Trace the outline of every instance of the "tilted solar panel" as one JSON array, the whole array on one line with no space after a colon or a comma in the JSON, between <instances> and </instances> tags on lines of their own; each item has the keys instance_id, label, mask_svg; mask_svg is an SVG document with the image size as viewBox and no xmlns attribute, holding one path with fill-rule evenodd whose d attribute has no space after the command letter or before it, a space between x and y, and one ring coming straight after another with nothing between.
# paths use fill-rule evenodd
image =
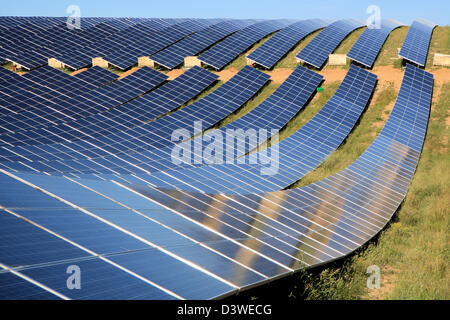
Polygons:
<instances>
[{"instance_id":1,"label":"tilted solar panel","mask_svg":"<svg viewBox=\"0 0 450 320\"><path fill-rule=\"evenodd\" d=\"M92 139L70 143L70 148L76 152L68 151L66 144L57 144L37 147L31 146L16 147L8 149L2 148L2 160L9 159L12 149L19 153L26 154L38 161L45 159L55 159L56 153L60 159L75 159L79 157L84 158L88 154L102 156L115 152L119 154L132 153L155 148L161 148L171 144L171 133L180 127L192 125L191 121L202 120L207 129L238 109L254 96L271 77L267 74L250 67L246 66L231 79L208 95L176 112L139 127ZM52 153L59 148L61 152ZM40 152L44 157L38 156ZM14 153L13 158L18 156ZM32 152L35 156L28 154ZM81 169L86 167L82 165Z\"/></svg>"},{"instance_id":2,"label":"tilted solar panel","mask_svg":"<svg viewBox=\"0 0 450 320\"><path fill-rule=\"evenodd\" d=\"M178 66L184 62L184 58L188 56L192 56L196 55L227 36L247 26L250 23L239 23L232 21L227 21L218 23L200 31L182 40L151 56L151 59L157 63L169 69L172 69Z\"/></svg>"},{"instance_id":3,"label":"tilted solar panel","mask_svg":"<svg viewBox=\"0 0 450 320\"><path fill-rule=\"evenodd\" d=\"M255 43L268 35L285 27L289 24L289 21L283 20L269 20L254 24L237 32L231 36L214 46L210 49L198 56L198 59L204 63L218 70L222 69L225 66Z\"/></svg>"},{"instance_id":4,"label":"tilted solar panel","mask_svg":"<svg viewBox=\"0 0 450 320\"><path fill-rule=\"evenodd\" d=\"M384 43L392 30L403 25L401 23L393 20L389 20L383 19L379 29L373 29L367 28L358 39L352 47L347 55L351 59L364 65L370 68L372 67Z\"/></svg>"},{"instance_id":5,"label":"tilted solar panel","mask_svg":"<svg viewBox=\"0 0 450 320\"><path fill-rule=\"evenodd\" d=\"M191 100L217 80L218 76L210 72L199 67L193 67L182 75L147 94L109 111L105 113L96 114L79 120L72 121L38 130L30 130L16 134L0 135L0 140L2 145L32 145L47 144L68 141L74 141L86 139L129 129L143 124L176 109Z\"/></svg>"},{"instance_id":6,"label":"tilted solar panel","mask_svg":"<svg viewBox=\"0 0 450 320\"><path fill-rule=\"evenodd\" d=\"M116 107L145 93L155 88L165 81L169 77L157 71L147 67L143 67L132 74L107 86L94 89L73 98L62 99L56 104L52 104L47 107L32 108L18 115L14 114L0 117L0 133L16 133L22 131L49 126L64 122L76 120L90 115L105 111L111 108Z\"/></svg>"},{"instance_id":7,"label":"tilted solar panel","mask_svg":"<svg viewBox=\"0 0 450 320\"><path fill-rule=\"evenodd\" d=\"M95 66L75 75L75 77L81 79L94 85L98 87L106 84L115 80L119 77L118 75L111 72L98 66Z\"/></svg>"},{"instance_id":8,"label":"tilted solar panel","mask_svg":"<svg viewBox=\"0 0 450 320\"><path fill-rule=\"evenodd\" d=\"M268 69L270 69L290 50L301 40L310 33L327 26L330 22L318 19L313 19L311 20L304 20L293 24L285 28L273 36L254 51L248 55L248 58L258 64Z\"/></svg>"},{"instance_id":9,"label":"tilted solar panel","mask_svg":"<svg viewBox=\"0 0 450 320\"><path fill-rule=\"evenodd\" d=\"M432 23L423 19L418 19L413 22L410 28L400 51L399 56L403 58L419 65L420 66L425 66L428 53L429 45L433 31L437 24Z\"/></svg>"},{"instance_id":10,"label":"tilted solar panel","mask_svg":"<svg viewBox=\"0 0 450 320\"><path fill-rule=\"evenodd\" d=\"M306 47L301 50L297 56L297 58L319 69L321 68L331 54L344 39L347 36L353 31L364 26L364 22L362 21L351 19L339 20L329 25L316 36Z\"/></svg>"}]
</instances>

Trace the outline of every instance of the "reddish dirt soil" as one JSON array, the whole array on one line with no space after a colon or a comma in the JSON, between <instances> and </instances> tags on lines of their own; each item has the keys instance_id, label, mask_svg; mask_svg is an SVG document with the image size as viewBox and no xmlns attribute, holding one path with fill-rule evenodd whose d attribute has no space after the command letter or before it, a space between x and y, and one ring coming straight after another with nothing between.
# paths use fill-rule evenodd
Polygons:
<instances>
[{"instance_id":1,"label":"reddish dirt soil","mask_svg":"<svg viewBox=\"0 0 450 320\"><path fill-rule=\"evenodd\" d=\"M78 74L84 71L88 70L88 68L82 68L84 69L80 69L75 71L70 74L71 75L73 76Z\"/></svg>"}]
</instances>

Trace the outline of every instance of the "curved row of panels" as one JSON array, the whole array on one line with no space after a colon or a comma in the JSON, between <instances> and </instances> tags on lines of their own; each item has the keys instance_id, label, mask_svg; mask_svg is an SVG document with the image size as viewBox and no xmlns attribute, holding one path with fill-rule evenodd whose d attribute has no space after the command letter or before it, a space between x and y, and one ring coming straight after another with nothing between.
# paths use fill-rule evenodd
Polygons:
<instances>
[{"instance_id":1,"label":"curved row of panels","mask_svg":"<svg viewBox=\"0 0 450 320\"><path fill-rule=\"evenodd\" d=\"M320 69L331 54L348 34L354 30L365 26L364 22L350 19L331 22L317 19L297 21L283 20L270 20L178 19L103 19L81 18L81 29L68 28L67 23L59 18L40 18L44 21L39 24L39 18L17 18L16 24L12 18L2 17L0 21L0 62L11 61L27 69L32 69L47 64L50 57L60 64L75 70L91 65L93 58L100 57L109 64L123 70L135 65L140 57L149 59L155 64L171 69L181 65L186 57L198 55L198 59L204 64L216 69L221 69L232 61L250 47L270 34L277 32L274 36L248 56L248 60L266 68L271 68L301 40L310 33L324 28L309 44L298 53L296 58ZM382 20L380 26L368 28L354 45L348 57L368 67L372 67L375 59L388 34L402 23L391 20ZM399 56L419 65L423 66L432 31L435 25L420 19L413 23Z\"/></svg>"},{"instance_id":2,"label":"curved row of panels","mask_svg":"<svg viewBox=\"0 0 450 320\"><path fill-rule=\"evenodd\" d=\"M321 181L298 189L286 190L280 185L267 189L242 190L238 193L213 188L206 192L195 186L196 180L185 179L181 188L170 182L163 186L148 181L159 174L53 175L1 169L0 217L1 222L0 293L1 298L31 299L205 299L222 297L293 272L334 260L350 253L370 239L384 227L405 196L419 159L426 131L433 84L433 75L407 64L402 85L394 108L384 128L369 148L349 167ZM311 153L321 154L323 145L317 142L327 133L350 129L367 101L376 79L373 74L353 66L336 93L311 122L304 126L302 138L311 131ZM67 269L74 266L82 269L82 290L70 290L67 286ZM290 173L291 177L301 176L301 168L308 168L309 163L298 158L298 167ZM295 76L309 78L312 74L300 67ZM209 177L219 180L220 175L210 171ZM188 169L192 172L206 170L201 167ZM300 84L308 95L308 84ZM298 85L298 79L285 87ZM180 173L187 169L178 169L172 173ZM275 97L280 98L281 92L274 92ZM318 76L313 88L321 80ZM323 124L321 131L314 129ZM341 106L346 113L338 112ZM333 128L335 121L341 124Z\"/></svg>"},{"instance_id":3,"label":"curved row of panels","mask_svg":"<svg viewBox=\"0 0 450 320\"><path fill-rule=\"evenodd\" d=\"M278 143L273 132L258 140L256 129L282 129L308 102L324 77L303 67L298 67L272 95L245 115L220 129L210 130L253 98L270 81L267 74L247 66L218 88L194 102L189 102L217 81L217 75L196 66L170 82L164 74L149 68L143 68L122 79L103 69L93 68L72 77L49 67L39 68L23 76L4 70L0 71L0 230L0 299L208 299L222 297L303 269L329 262L349 254L369 240L385 226L404 198L418 162L426 131L433 84L432 75L411 65L406 66L404 78L395 106L384 128L366 152L347 168L319 182L297 189L286 189L320 164L348 137L368 103L378 79L374 74L352 65L337 91L315 116L292 135ZM259 55L283 39L287 46L274 55L280 57L306 35L329 24L310 44L325 42L330 54L349 31L360 26L358 21L329 22L310 20L304 23L291 21L248 21L240 24L241 29L223 41L234 49L224 56L221 50L207 57L218 68L258 39L277 30L283 29L262 46ZM197 46L197 50L223 35L213 26L232 27L223 21L172 21L168 28L175 39L197 29L197 37L185 37L182 42ZM201 142L205 139L217 142L223 131L236 131L240 129L250 133L243 149L233 150L228 162L207 163L195 161L211 150ZM390 31L399 24L384 21L381 29L365 31L353 48L374 46L370 55L362 55L363 50L352 50L354 55L368 64L372 63ZM174 163L173 150L185 145L201 146L180 163ZM71 290L67 274L78 267L82 272L82 290ZM271 139L271 146L249 154L245 152ZM114 27L133 38L125 20ZM142 20L134 25L143 32L154 22ZM175 131L193 126L177 139L172 139ZM217 32L217 37L208 39L202 28ZM92 19L96 31L107 29L105 20L101 20L101 28ZM11 19L11 25L21 30L27 28ZM150 36L143 44L159 46ZM203 127L196 131L195 123L201 121ZM59 20L50 20L48 26L57 25ZM323 59L324 51L313 58Z\"/></svg>"}]
</instances>

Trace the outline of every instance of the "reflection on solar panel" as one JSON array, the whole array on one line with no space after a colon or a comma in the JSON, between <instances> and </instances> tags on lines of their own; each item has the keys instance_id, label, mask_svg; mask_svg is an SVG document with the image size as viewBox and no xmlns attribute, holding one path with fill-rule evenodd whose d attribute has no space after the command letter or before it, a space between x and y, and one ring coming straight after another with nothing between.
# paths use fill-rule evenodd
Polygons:
<instances>
[{"instance_id":1,"label":"reflection on solar panel","mask_svg":"<svg viewBox=\"0 0 450 320\"><path fill-rule=\"evenodd\" d=\"M351 59L360 63L370 68L372 67L378 54L391 31L398 27L400 27L402 24L396 21L383 19L379 29L371 29L367 28L358 39L352 47L347 55Z\"/></svg>"},{"instance_id":2,"label":"reflection on solar panel","mask_svg":"<svg viewBox=\"0 0 450 320\"><path fill-rule=\"evenodd\" d=\"M429 45L433 31L436 26L434 23L427 21L423 19L418 19L413 22L410 28L400 51L399 56L420 66L425 66L428 53Z\"/></svg>"},{"instance_id":3,"label":"reflection on solar panel","mask_svg":"<svg viewBox=\"0 0 450 320\"><path fill-rule=\"evenodd\" d=\"M246 138L244 151L240 153L235 150L235 157L241 156L247 151L252 150L249 144L250 140L255 139L260 129L267 129L269 133L268 139L272 130L281 130L305 105L323 79L322 76L301 66L299 66L277 90L259 105L240 118L220 128L220 132L225 132L228 130L241 130L249 135L247 140ZM179 169L182 166L188 166L188 164L175 165L172 161L172 150L175 145L171 145L162 150L160 149L145 153L146 161L146 165L154 171L169 170ZM189 166L195 165L195 157L201 158L208 146L199 141L204 137L199 137L194 140L193 144L197 143L202 146L198 152L194 152L191 156ZM207 136L214 136L215 132L209 132ZM145 155L141 152L141 157Z\"/></svg>"},{"instance_id":4,"label":"reflection on solar panel","mask_svg":"<svg viewBox=\"0 0 450 320\"><path fill-rule=\"evenodd\" d=\"M193 121L203 121L204 127L209 128L242 106L257 93L270 78L267 74L250 67L246 66L231 79L210 94L178 111L147 124L136 128L99 137L67 144L58 144L38 147L28 146L5 148L0 148L0 160L13 160L18 158L23 161L25 156L28 160L37 161L36 163L30 163L31 166L38 166L45 171L52 171L56 169L37 162L58 159L67 159L64 166L58 161L57 166L62 169L61 165L69 171L85 170L86 166L72 160L82 159L92 163L91 172L100 166L89 159L115 154L116 160L122 163L119 156L128 157L135 153L154 148L161 148L171 144L171 136L173 131L179 128L192 126ZM25 166L24 171L31 168Z\"/></svg>"},{"instance_id":5,"label":"reflection on solar panel","mask_svg":"<svg viewBox=\"0 0 450 320\"><path fill-rule=\"evenodd\" d=\"M356 29L364 26L364 21L349 19L347 20L340 20L333 23L328 26L317 35L306 47L301 50L297 56L297 58L315 67L320 69L327 60L329 55L333 52L346 36Z\"/></svg>"},{"instance_id":6,"label":"reflection on solar panel","mask_svg":"<svg viewBox=\"0 0 450 320\"><path fill-rule=\"evenodd\" d=\"M173 69L183 63L185 57L196 55L220 40L233 33L249 25L251 22L241 21L234 21L232 20L219 23L202 30L174 44L152 56L151 59L157 63L169 69Z\"/></svg>"},{"instance_id":7,"label":"reflection on solar panel","mask_svg":"<svg viewBox=\"0 0 450 320\"><path fill-rule=\"evenodd\" d=\"M81 79L98 87L104 85L113 81L116 80L119 76L107 70L97 66L95 66L75 75L76 78Z\"/></svg>"},{"instance_id":8,"label":"reflection on solar panel","mask_svg":"<svg viewBox=\"0 0 450 320\"><path fill-rule=\"evenodd\" d=\"M115 108L105 113L96 114L76 121L72 121L38 130L31 130L17 134L0 135L0 140L2 145L37 145L80 140L105 135L139 126L150 120L154 119L181 106L191 100L217 80L218 76L210 72L199 67L194 67L187 71L182 75L149 93L136 99L126 103L118 108Z\"/></svg>"},{"instance_id":9,"label":"reflection on solar panel","mask_svg":"<svg viewBox=\"0 0 450 320\"><path fill-rule=\"evenodd\" d=\"M319 182L297 189L273 192L227 196L220 194L196 193L173 190L163 190L141 184L129 184L117 182L77 178L56 177L27 173L0 171L1 240L9 248L20 247L21 250L0 250L0 298L19 299L30 298L31 292L39 298L69 299L209 299L223 297L302 269L329 262L349 254L367 242L386 225L403 200L419 160L428 122L433 82L433 75L408 64L397 101L386 125L370 147L358 159L345 169ZM82 271L83 285L80 291L67 289L67 267L76 264ZM17 236L25 232L30 235L26 240ZM9 290L11 283L18 284L17 290ZM34 291L27 290L35 285Z\"/></svg>"},{"instance_id":10,"label":"reflection on solar panel","mask_svg":"<svg viewBox=\"0 0 450 320\"><path fill-rule=\"evenodd\" d=\"M222 68L255 43L268 35L285 27L290 23L285 20L268 20L250 26L239 31L234 34L200 55L199 55L198 59L204 63L218 70Z\"/></svg>"},{"instance_id":11,"label":"reflection on solar panel","mask_svg":"<svg viewBox=\"0 0 450 320\"><path fill-rule=\"evenodd\" d=\"M132 74L107 86L101 87L72 98L61 99L56 103L47 102L47 104L38 106L34 105L25 112L18 114L7 115L0 117L1 121L0 134L13 132L17 134L21 131L45 127L86 117L90 115L106 111L111 108L116 107L145 93L151 90L165 81L169 77L157 71L147 67L143 67ZM72 79L77 78L67 75Z\"/></svg>"},{"instance_id":12,"label":"reflection on solar panel","mask_svg":"<svg viewBox=\"0 0 450 320\"><path fill-rule=\"evenodd\" d=\"M311 33L328 25L330 22L318 19L314 19L310 20L306 20L295 23L285 28L276 34L254 51L248 55L248 58L258 64L268 69L270 69L290 50L301 40L306 36Z\"/></svg>"}]
</instances>

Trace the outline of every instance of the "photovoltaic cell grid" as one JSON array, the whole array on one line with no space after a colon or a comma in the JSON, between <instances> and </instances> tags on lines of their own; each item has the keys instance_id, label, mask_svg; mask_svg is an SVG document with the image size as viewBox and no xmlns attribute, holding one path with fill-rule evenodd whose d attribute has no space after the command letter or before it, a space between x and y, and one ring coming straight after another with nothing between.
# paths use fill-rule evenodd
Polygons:
<instances>
[{"instance_id":1,"label":"photovoltaic cell grid","mask_svg":"<svg viewBox=\"0 0 450 320\"><path fill-rule=\"evenodd\" d=\"M352 252L370 239L384 227L404 198L418 162L427 126L433 83L433 75L407 64L404 80L397 101L385 127L365 153L347 168L317 183L297 189L276 192L229 196L155 189L141 185L131 185L86 179L72 179L32 174L3 172L0 184L1 219L13 227L2 229L2 243L18 246L25 254L21 257L1 250L0 293L2 298L22 299L32 297L80 299L202 299L222 297L255 285L302 269L338 259ZM81 290L68 290L66 284L67 277L66 270L70 263L81 266L86 284ZM31 235L32 239L17 239L18 229ZM40 256L34 248L39 244L48 249ZM9 283L19 283L16 290L8 291ZM29 286L36 286L37 281L41 287L29 292ZM16 195L28 194L27 199ZM75 222L81 228L72 228ZM42 260L50 263L38 265ZM102 258L93 257L103 253ZM64 262L69 257L74 260Z\"/></svg>"},{"instance_id":2,"label":"photovoltaic cell grid","mask_svg":"<svg viewBox=\"0 0 450 320\"><path fill-rule=\"evenodd\" d=\"M347 55L351 59L364 65L370 68L372 67L384 43L392 30L403 25L401 23L393 20L389 20L383 19L379 29L371 29L367 28L358 39L352 47Z\"/></svg>"},{"instance_id":3,"label":"photovoltaic cell grid","mask_svg":"<svg viewBox=\"0 0 450 320\"><path fill-rule=\"evenodd\" d=\"M297 22L283 29L264 43L254 51L248 55L248 59L252 60L259 65L263 66L268 69L270 69L290 50L301 40L306 36L311 33L328 25L330 22L318 19L311 19Z\"/></svg>"},{"instance_id":4,"label":"photovoltaic cell grid","mask_svg":"<svg viewBox=\"0 0 450 320\"><path fill-rule=\"evenodd\" d=\"M163 188L214 193L232 194L275 191L289 186L321 164L344 140L355 125L368 102L375 85L377 76L358 67L352 66L343 82L334 95L316 115L296 132L269 149L270 153L275 152L279 153L279 159L276 163L277 169L273 174L263 174L264 168L268 169L269 164L251 164L249 155L245 161L232 164L222 164L177 170L169 169L149 175L140 175L137 168L142 168L148 170L148 160L143 160L144 153L140 155L141 163L133 162L134 167L128 165L128 169L141 177L142 181L151 185ZM265 151L261 151L258 156L264 158ZM116 171L120 169L110 168Z\"/></svg>"},{"instance_id":5,"label":"photovoltaic cell grid","mask_svg":"<svg viewBox=\"0 0 450 320\"><path fill-rule=\"evenodd\" d=\"M297 58L319 69L321 68L331 54L344 39L347 36L353 31L364 26L364 22L362 21L351 19L339 20L329 25L323 30L307 45L301 50L297 56Z\"/></svg>"},{"instance_id":6,"label":"photovoltaic cell grid","mask_svg":"<svg viewBox=\"0 0 450 320\"><path fill-rule=\"evenodd\" d=\"M32 69L47 64L47 58L56 58L70 68L77 69L90 65L93 57L117 50L127 49L126 44L130 43L173 24L181 22L173 19L100 19L81 18L82 30L69 30L64 19L45 24L46 19L39 19L34 23L27 22L22 24L14 25L0 33L0 57L20 64L27 69ZM106 46L105 39L109 40Z\"/></svg>"},{"instance_id":7,"label":"photovoltaic cell grid","mask_svg":"<svg viewBox=\"0 0 450 320\"><path fill-rule=\"evenodd\" d=\"M413 22L410 28L400 51L399 56L420 66L425 66L428 53L429 45L433 31L436 26L434 23L427 21L423 19L418 19Z\"/></svg>"},{"instance_id":8,"label":"photovoltaic cell grid","mask_svg":"<svg viewBox=\"0 0 450 320\"><path fill-rule=\"evenodd\" d=\"M182 40L151 56L152 60L160 65L170 69L172 69L180 65L184 62L184 58L188 56L192 56L196 55L227 36L249 25L250 21L226 21L211 26L196 33Z\"/></svg>"},{"instance_id":9,"label":"photovoltaic cell grid","mask_svg":"<svg viewBox=\"0 0 450 320\"><path fill-rule=\"evenodd\" d=\"M198 59L204 63L218 70L222 69L222 68L255 43L268 35L285 27L289 24L289 21L283 20L268 20L252 25L241 30L232 35L198 56Z\"/></svg>"},{"instance_id":10,"label":"photovoltaic cell grid","mask_svg":"<svg viewBox=\"0 0 450 320\"><path fill-rule=\"evenodd\" d=\"M242 130L249 133L244 150L248 151L252 149L248 142L252 139L256 137L260 129L266 129L270 134L266 137L269 139L272 130L281 130L305 105L323 79L322 76L306 68L299 66L283 83L279 88L264 101L249 112L238 119L220 128L220 132L224 133L228 130ZM197 142L204 137L198 137L192 144L198 143L203 146L197 151L202 153L198 155L194 149L190 158L191 162L187 164L174 165L171 157L174 144L165 148L151 151L145 153L145 158L146 170L151 171L163 171L179 169L183 166L195 166L195 156L202 157L207 146L202 143ZM206 134L206 137L210 136L213 137L218 130ZM235 150L235 157L244 155L236 150ZM144 154L141 152L141 162L144 161Z\"/></svg>"},{"instance_id":11,"label":"photovoltaic cell grid","mask_svg":"<svg viewBox=\"0 0 450 320\"><path fill-rule=\"evenodd\" d=\"M136 153L155 148L161 148L171 144L171 135L174 130L185 127L191 127L195 121L203 121L204 128L209 128L239 108L257 93L270 78L267 74L250 67L246 66L231 79L214 91L203 98L185 107L178 111L139 127L83 141L42 146L24 146L7 148L2 147L0 151L1 159L6 161L18 159L24 160L24 156L31 161L64 160L64 163L57 161L51 165L57 165L60 170L73 171L82 171L86 169L91 172L97 168L103 169L104 167L88 159L114 154L118 162L123 163L118 156L129 157ZM52 167L37 162L31 165L40 167L39 171L56 171ZM83 163L85 160L91 167L87 168ZM26 171L31 168L20 166ZM82 161L73 161L77 159L82 159ZM15 152L23 154L19 156Z\"/></svg>"},{"instance_id":12,"label":"photovoltaic cell grid","mask_svg":"<svg viewBox=\"0 0 450 320\"><path fill-rule=\"evenodd\" d=\"M102 86L115 80L120 77L112 72L111 72L98 66L95 66L75 75L76 78L83 80L92 84L98 87Z\"/></svg>"},{"instance_id":13,"label":"photovoltaic cell grid","mask_svg":"<svg viewBox=\"0 0 450 320\"><path fill-rule=\"evenodd\" d=\"M0 134L11 133L20 134L21 131L45 127L86 117L90 115L109 110L111 108L116 107L151 90L165 81L169 77L157 71L147 67L143 67L132 74L107 86L101 87L87 92L71 99L67 99L46 107L42 105L37 108L32 108L19 114L6 115L1 117Z\"/></svg>"},{"instance_id":14,"label":"photovoltaic cell grid","mask_svg":"<svg viewBox=\"0 0 450 320\"><path fill-rule=\"evenodd\" d=\"M79 120L72 121L38 130L29 130L20 134L0 135L0 140L2 145L32 145L51 144L61 142L82 140L113 133L118 131L130 129L148 122L176 109L194 98L218 79L218 76L210 72L199 67L194 67L184 73L180 76L145 95L124 104L105 113L96 114Z\"/></svg>"}]
</instances>

